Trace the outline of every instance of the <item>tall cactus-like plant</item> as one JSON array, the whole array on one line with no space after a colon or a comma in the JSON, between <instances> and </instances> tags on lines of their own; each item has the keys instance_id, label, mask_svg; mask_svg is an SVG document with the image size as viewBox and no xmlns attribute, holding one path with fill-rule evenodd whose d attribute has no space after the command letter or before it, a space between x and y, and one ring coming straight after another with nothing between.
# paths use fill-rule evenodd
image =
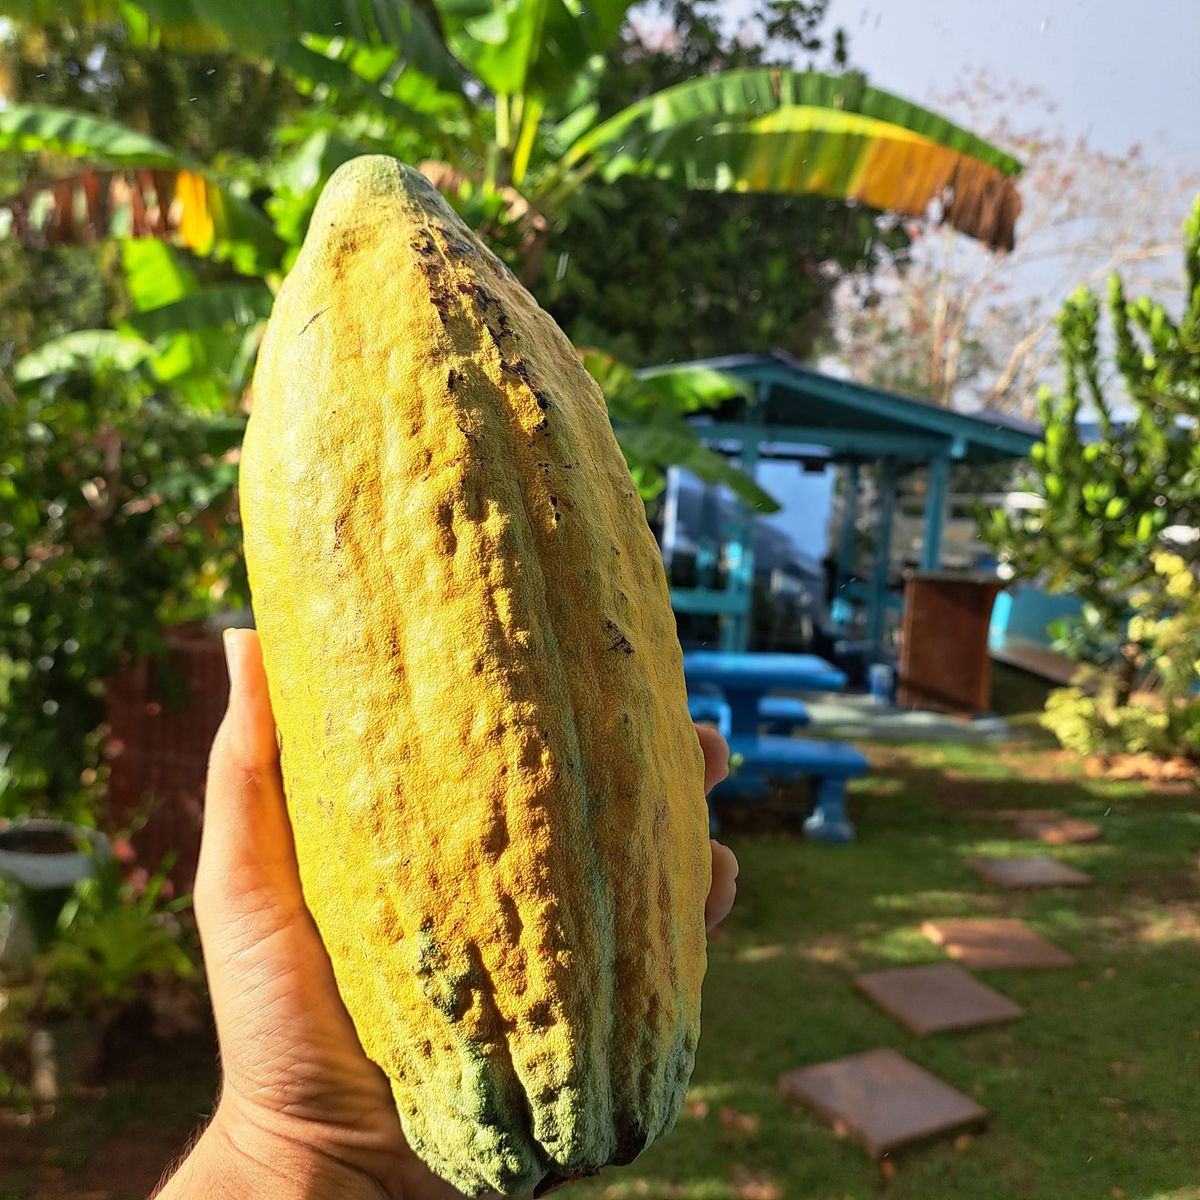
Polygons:
<instances>
[{"instance_id":1,"label":"tall cactus-like plant","mask_svg":"<svg viewBox=\"0 0 1200 1200\"><path fill-rule=\"evenodd\" d=\"M1200 197L1185 228L1186 307L1177 317L1149 296L1130 300L1119 276L1110 281L1106 306L1091 291L1079 290L1065 304L1059 321L1064 379L1060 390L1044 389L1039 399L1045 438L1034 450L1027 488L1040 498L1040 506L1021 514L992 513L984 531L1019 578L1035 580L1051 592L1076 594L1083 603L1082 614L1063 640L1076 657L1116 668L1116 706L1126 705L1139 681L1157 671L1164 649L1159 638L1144 637L1145 623L1135 619L1142 610L1162 614L1183 602L1183 593L1156 564L1167 551L1192 573L1200 569L1200 241ZM1110 330L1102 328L1105 306Z\"/></svg>"}]
</instances>

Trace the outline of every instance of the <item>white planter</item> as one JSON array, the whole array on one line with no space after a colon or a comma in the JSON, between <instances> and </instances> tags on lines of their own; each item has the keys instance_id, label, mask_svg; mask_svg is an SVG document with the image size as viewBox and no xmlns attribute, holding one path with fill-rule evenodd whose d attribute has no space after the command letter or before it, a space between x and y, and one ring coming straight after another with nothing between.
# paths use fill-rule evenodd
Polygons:
<instances>
[{"instance_id":1,"label":"white planter","mask_svg":"<svg viewBox=\"0 0 1200 1200\"><path fill-rule=\"evenodd\" d=\"M97 831L59 821L31 819L12 823L0 831L0 876L13 880L28 892L65 889L92 875L96 858L108 856L108 840ZM90 844L91 852L82 852L74 847L81 842Z\"/></svg>"}]
</instances>

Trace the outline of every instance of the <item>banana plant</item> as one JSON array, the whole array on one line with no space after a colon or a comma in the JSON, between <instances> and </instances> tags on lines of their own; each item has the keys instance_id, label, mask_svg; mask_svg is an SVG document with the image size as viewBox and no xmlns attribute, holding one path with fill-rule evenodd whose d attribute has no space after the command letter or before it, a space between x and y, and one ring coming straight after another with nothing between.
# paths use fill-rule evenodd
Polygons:
<instances>
[{"instance_id":1,"label":"banana plant","mask_svg":"<svg viewBox=\"0 0 1200 1200\"><path fill-rule=\"evenodd\" d=\"M595 0L584 6L561 0L304 0L286 5L254 6L235 0L0 0L0 15L19 20L122 20L131 39L179 48L229 48L274 62L325 103L327 135L355 118L339 141L345 153L395 148L442 164L441 180L460 202L482 212L489 204L537 231L524 253L533 257L574 194L594 177L609 181L628 173L655 173L701 189L821 194L907 214L923 213L936 200L953 226L993 246L1010 247L1019 206L1016 160L947 119L851 77L759 67L719 73L664 89L601 121L594 97L604 62L630 6L625 0ZM176 172L177 187L156 206L134 203L131 232L169 233L201 252L225 244L233 217L249 220L244 200L212 171L128 129L81 115L26 104L0 114L0 148L67 155L106 170ZM63 234L66 191L58 179L60 203L42 205L55 234ZM29 194L8 206L30 228ZM137 226L137 209L162 213L160 223ZM103 207L83 196L74 205L102 218Z\"/></svg>"},{"instance_id":2,"label":"banana plant","mask_svg":"<svg viewBox=\"0 0 1200 1200\"><path fill-rule=\"evenodd\" d=\"M922 214L936 201L953 227L995 248L1013 245L1020 163L962 127L858 79L775 68L752 68L714 74L666 88L602 119L595 97L604 66L630 5L620 0L350 0L292 0L286 5L250 5L241 0L0 0L0 16L17 21L120 22L129 40L178 51L223 49L268 61L289 74L315 102L278 137L278 155L234 175L110 120L29 103L0 110L0 149L34 156L33 180L17 194L0 200L11 236L72 243L115 236L151 238L227 262L228 280L140 306L127 331L188 360L178 378L195 378L198 364L231 372L218 382L227 387L245 381L272 293L297 252L319 189L339 163L364 152L385 152L418 163L476 228L497 246L527 283L535 280L554 229L592 189L628 174L653 174L695 189L821 195L904 214ZM184 350L180 335L209 337L208 349L193 340ZM681 445L657 430L659 451Z\"/></svg>"}]
</instances>

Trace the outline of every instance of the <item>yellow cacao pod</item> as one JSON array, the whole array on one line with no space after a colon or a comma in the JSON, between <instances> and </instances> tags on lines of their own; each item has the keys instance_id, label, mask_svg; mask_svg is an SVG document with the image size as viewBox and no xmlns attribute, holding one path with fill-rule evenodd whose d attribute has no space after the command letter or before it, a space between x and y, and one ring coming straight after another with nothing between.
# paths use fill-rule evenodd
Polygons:
<instances>
[{"instance_id":1,"label":"yellow cacao pod","mask_svg":"<svg viewBox=\"0 0 1200 1200\"><path fill-rule=\"evenodd\" d=\"M366 1053L388 1074L405 1135L430 1167L465 1192L518 1195L631 1159L674 1123L693 1067L706 951L702 909L711 878L701 751L688 715L679 648L662 563L599 393L563 333L417 172L387 157L367 156L340 167L322 194L301 253L280 291L260 353L240 474L246 557L281 746L282 764L303 888Z\"/></svg>"}]
</instances>

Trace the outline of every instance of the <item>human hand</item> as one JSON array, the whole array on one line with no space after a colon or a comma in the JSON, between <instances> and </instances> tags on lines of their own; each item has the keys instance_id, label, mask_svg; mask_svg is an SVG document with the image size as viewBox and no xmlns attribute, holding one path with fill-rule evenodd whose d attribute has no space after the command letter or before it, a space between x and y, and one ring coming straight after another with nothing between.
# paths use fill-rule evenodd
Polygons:
<instances>
[{"instance_id":1,"label":"human hand","mask_svg":"<svg viewBox=\"0 0 1200 1200\"><path fill-rule=\"evenodd\" d=\"M203 839L195 888L195 904L221 1052L224 1085L212 1123L161 1193L160 1200L270 1196L272 1200L371 1197L375 1200L451 1200L460 1194L433 1174L406 1145L385 1075L365 1055L337 990L329 958L303 900L280 774L276 732L256 633L238 629L225 635L231 682L230 702L210 756ZM710 929L731 911L737 862L729 849L713 841L713 882L704 913ZM706 792L728 773L728 749L716 730L697 728L704 754Z\"/></svg>"}]
</instances>

